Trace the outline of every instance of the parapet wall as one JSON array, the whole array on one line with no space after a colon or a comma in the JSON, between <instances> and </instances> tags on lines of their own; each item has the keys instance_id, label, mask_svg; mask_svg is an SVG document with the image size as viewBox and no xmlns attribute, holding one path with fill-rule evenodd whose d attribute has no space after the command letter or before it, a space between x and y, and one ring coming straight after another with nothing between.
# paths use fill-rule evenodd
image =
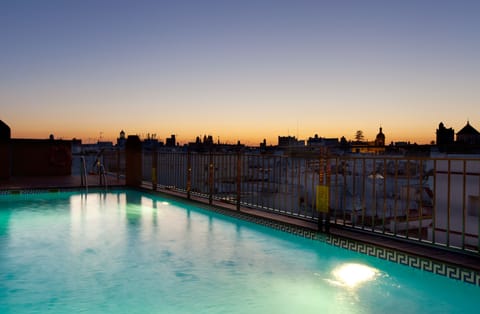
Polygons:
<instances>
[{"instance_id":1,"label":"parapet wall","mask_svg":"<svg viewBox=\"0 0 480 314\"><path fill-rule=\"evenodd\" d=\"M45 140L23 139L11 139L10 144L11 151L10 154L11 158L10 162L11 176L60 176L71 175L72 156L71 147L71 141L57 140Z\"/></svg>"}]
</instances>

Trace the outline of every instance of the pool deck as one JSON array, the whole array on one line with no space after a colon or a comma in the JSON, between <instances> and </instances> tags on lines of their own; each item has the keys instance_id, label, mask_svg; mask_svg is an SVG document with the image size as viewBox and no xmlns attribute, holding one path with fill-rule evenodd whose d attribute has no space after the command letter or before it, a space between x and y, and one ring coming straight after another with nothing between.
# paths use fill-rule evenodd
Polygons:
<instances>
[{"instance_id":1,"label":"pool deck","mask_svg":"<svg viewBox=\"0 0 480 314\"><path fill-rule=\"evenodd\" d=\"M480 272L480 255L469 255L433 247L427 245L417 240L405 241L369 232L364 232L360 230L345 229L337 227L330 226L330 234L336 236L346 238L356 241L368 243L377 246L404 252L408 254L419 256ZM81 180L80 176L60 176L58 177L16 177L5 180L0 180L0 190L18 190L41 189L60 189L81 188ZM318 225L313 222L290 216L248 208L240 207L241 213L307 229L314 231L318 231ZM125 179L114 176L107 176L107 182L109 187L121 187L125 186ZM214 200L211 205L224 209L235 211L237 210L235 204ZM101 187L98 175L88 175L88 187ZM157 190L157 192L164 193L185 200L185 194L169 190ZM190 200L204 204L209 204L207 199L192 196Z\"/></svg>"},{"instance_id":2,"label":"pool deck","mask_svg":"<svg viewBox=\"0 0 480 314\"><path fill-rule=\"evenodd\" d=\"M73 175L71 176L50 176L28 177L12 177L8 179L0 179L0 190L17 190L40 189L51 189L74 188L82 188L81 177ZM107 178L107 186L125 186L125 179L108 175ZM87 179L88 187L104 187L100 183L99 176L97 175L88 175Z\"/></svg>"}]
</instances>

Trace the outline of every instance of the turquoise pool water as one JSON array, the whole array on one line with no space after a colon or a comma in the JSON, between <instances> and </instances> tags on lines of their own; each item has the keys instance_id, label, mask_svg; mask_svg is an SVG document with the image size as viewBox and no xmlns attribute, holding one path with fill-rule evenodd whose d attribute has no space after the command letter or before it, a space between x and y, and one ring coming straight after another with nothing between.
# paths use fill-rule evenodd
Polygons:
<instances>
[{"instance_id":1,"label":"turquoise pool water","mask_svg":"<svg viewBox=\"0 0 480 314\"><path fill-rule=\"evenodd\" d=\"M210 212L191 205L133 191L114 191L107 193L50 193L7 195L0 196L0 313L471 313L477 313L480 288L475 286L310 240Z\"/></svg>"}]
</instances>

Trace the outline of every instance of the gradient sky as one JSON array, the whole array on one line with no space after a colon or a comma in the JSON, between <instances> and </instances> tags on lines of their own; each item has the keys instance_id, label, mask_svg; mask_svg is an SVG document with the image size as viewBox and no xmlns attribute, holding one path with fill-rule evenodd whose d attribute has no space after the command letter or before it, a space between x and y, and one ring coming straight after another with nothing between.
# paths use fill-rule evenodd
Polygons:
<instances>
[{"instance_id":1,"label":"gradient sky","mask_svg":"<svg viewBox=\"0 0 480 314\"><path fill-rule=\"evenodd\" d=\"M468 121L480 131L480 1L440 0L363 1L279 0L162 1L42 0L0 0L0 118L12 128L12 137L45 138L52 133L58 138L81 138L86 143L99 138L113 140L123 128L127 134L155 134L162 140L174 133L181 142L193 141L195 137L210 134L222 142L256 144L266 138L268 144L276 144L278 135L293 135L303 139L313 136L354 138L356 130L363 130L366 139L373 140L381 125L388 141L409 141L426 144L435 139L435 131L441 121L458 132Z\"/></svg>"}]
</instances>

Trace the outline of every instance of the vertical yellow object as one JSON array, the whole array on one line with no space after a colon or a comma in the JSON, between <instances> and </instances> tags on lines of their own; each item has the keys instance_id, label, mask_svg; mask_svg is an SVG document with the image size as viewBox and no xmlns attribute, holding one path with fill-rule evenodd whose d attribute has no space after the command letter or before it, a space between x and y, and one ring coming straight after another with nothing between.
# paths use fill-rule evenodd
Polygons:
<instances>
[{"instance_id":1,"label":"vertical yellow object","mask_svg":"<svg viewBox=\"0 0 480 314\"><path fill-rule=\"evenodd\" d=\"M157 184L157 173L156 168L152 168L152 182L153 184Z\"/></svg>"},{"instance_id":2,"label":"vertical yellow object","mask_svg":"<svg viewBox=\"0 0 480 314\"><path fill-rule=\"evenodd\" d=\"M316 208L318 212L328 213L329 199L329 187L326 185L317 185L316 192Z\"/></svg>"}]
</instances>

